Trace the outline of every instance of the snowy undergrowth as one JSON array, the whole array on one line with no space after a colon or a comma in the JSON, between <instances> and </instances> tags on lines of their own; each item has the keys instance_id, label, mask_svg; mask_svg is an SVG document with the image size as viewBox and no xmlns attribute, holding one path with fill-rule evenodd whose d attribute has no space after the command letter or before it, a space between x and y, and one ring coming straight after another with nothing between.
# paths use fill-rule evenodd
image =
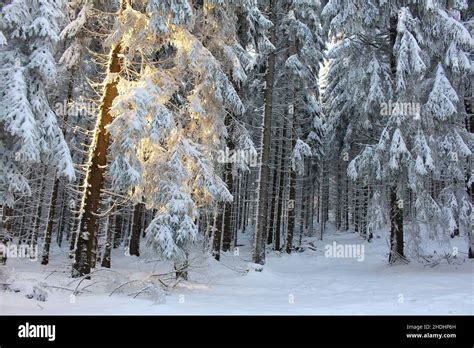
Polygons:
<instances>
[{"instance_id":1,"label":"snowy undergrowth","mask_svg":"<svg viewBox=\"0 0 474 348\"><path fill-rule=\"evenodd\" d=\"M121 249L115 249L112 258L112 270L97 268L90 279L70 278L69 271L62 271L70 264L66 252L56 249L52 254L50 265L46 266L28 260L10 259L7 267L2 267L3 277L0 282L9 286L0 291L0 314L240 314L474 314L473 295L474 291L473 264L462 252L455 258L440 259L437 263L412 261L406 265L387 266L387 242L384 237L374 238L373 242L368 243L354 233L333 233L321 241L316 237L305 237L302 242L303 251L289 254L268 251L266 265L262 268L251 263L248 235L241 235L239 239L244 246L239 246L238 255L233 251L222 254L220 263L209 257L191 255L190 280L176 283L171 275L172 267L165 262L128 256ZM326 250L328 245L364 245L364 257L328 257ZM458 245L460 252L466 246L462 238L453 238L453 245Z\"/></svg>"}]
</instances>

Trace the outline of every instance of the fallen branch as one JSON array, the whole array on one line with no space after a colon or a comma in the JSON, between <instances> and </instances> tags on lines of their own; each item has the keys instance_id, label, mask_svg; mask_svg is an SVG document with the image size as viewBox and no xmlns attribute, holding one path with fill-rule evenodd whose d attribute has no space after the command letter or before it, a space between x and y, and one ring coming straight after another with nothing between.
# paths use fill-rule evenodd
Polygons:
<instances>
[{"instance_id":1,"label":"fallen branch","mask_svg":"<svg viewBox=\"0 0 474 348\"><path fill-rule=\"evenodd\" d=\"M133 280L129 281L125 283L124 283L117 287L108 295L109 297L113 295L113 293L114 293L121 288L126 285L131 283L138 282L144 282L141 280Z\"/></svg>"}]
</instances>

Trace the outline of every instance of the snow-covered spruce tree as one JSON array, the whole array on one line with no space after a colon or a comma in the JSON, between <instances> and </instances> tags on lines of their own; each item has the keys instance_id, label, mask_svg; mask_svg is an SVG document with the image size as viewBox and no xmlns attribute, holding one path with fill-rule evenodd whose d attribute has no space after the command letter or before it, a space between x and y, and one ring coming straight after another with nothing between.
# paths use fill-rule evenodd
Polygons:
<instances>
[{"instance_id":1,"label":"snow-covered spruce tree","mask_svg":"<svg viewBox=\"0 0 474 348\"><path fill-rule=\"evenodd\" d=\"M461 23L449 14L453 10L428 2L396 7L380 6L375 27L381 35L373 40L362 32L351 33L349 24L345 37L356 35L382 52L387 52L382 58L383 64L378 64L380 71L378 81L391 81L393 87L384 89L374 88L381 83L372 83L366 102L385 97L385 102L373 105L377 123L378 142L366 145L349 166L348 172L351 177L373 178L380 183L389 186L391 233L390 263L404 258L404 210L407 190L415 194L417 218L430 226L431 235L442 241L460 224L465 231L468 222L466 217L472 208L467 200L460 197L465 195L464 180L466 169L465 164L470 155L466 131L462 124L463 114L457 111L460 98L448 76L457 71L464 71L462 79L470 74L465 53L472 48L472 39ZM414 241L419 240L419 224L414 223L409 237ZM443 189L438 193L429 189L433 181L442 181ZM380 76L387 76L391 79L381 80ZM453 191L461 195L454 199Z\"/></svg>"},{"instance_id":2,"label":"snow-covered spruce tree","mask_svg":"<svg viewBox=\"0 0 474 348\"><path fill-rule=\"evenodd\" d=\"M68 238L70 258L74 258L76 247L78 225L80 221L80 208L83 196L81 193L87 173L87 165L89 158L89 147L93 141L98 112L101 100L96 97L102 93L103 74L108 69L105 61L110 48L102 46L104 38L109 32L116 18L117 2L105 2L101 0L72 0L67 3L67 13L69 20L62 31L60 36L63 48L59 61L66 93L57 92L64 98L62 103L57 104L58 108L63 111L65 123L72 127L65 127L66 139L71 149L74 162L77 166L77 178L73 185L66 185L60 180L57 192L59 209L54 215L51 211L48 228L58 229L57 240L60 246L64 235Z\"/></svg>"},{"instance_id":3,"label":"snow-covered spruce tree","mask_svg":"<svg viewBox=\"0 0 474 348\"><path fill-rule=\"evenodd\" d=\"M269 24L261 13L253 0L245 1L209 1L205 4L194 3L195 17L195 25L191 31L199 36L204 47L206 47L221 65L223 70L229 78L237 92L247 79L247 72L252 69L252 57L246 48L249 43L258 40L256 36L263 35L260 28ZM222 171L221 175L225 182L228 189L232 194L236 193L237 187L233 187L237 172L249 171L249 162L244 160L233 160L232 155L228 158L222 153L245 153L252 158L256 155L256 150L243 119L243 113L227 113L224 120L224 124L227 133L224 151L220 151L217 160L219 164L217 170ZM212 242L213 255L218 261L220 257L220 250L229 251L232 239L235 235L235 230L233 224L234 212L237 200L230 202L222 202L217 208L218 213L213 231ZM216 210L216 207L208 207L212 210Z\"/></svg>"},{"instance_id":4,"label":"snow-covered spruce tree","mask_svg":"<svg viewBox=\"0 0 474 348\"><path fill-rule=\"evenodd\" d=\"M321 120L321 112L319 104L319 73L320 65L323 59L324 42L322 38L322 31L319 18L319 4L305 1L283 1L281 6L287 10L279 26L279 42L277 47L288 47L288 52L282 61L283 67L279 69L276 81L277 87L283 89L288 98L288 136L291 140L290 194L289 199L295 202L297 186L297 175L301 183L308 173L306 173L308 160L314 154L313 160L317 163L321 156L322 125ZM296 207L301 206L308 203L303 201L303 197L300 193L298 205L288 211L288 228L286 236L286 252L291 253L295 231L299 230L302 237L303 227L298 216Z\"/></svg>"},{"instance_id":5,"label":"snow-covered spruce tree","mask_svg":"<svg viewBox=\"0 0 474 348\"><path fill-rule=\"evenodd\" d=\"M261 125L260 150L260 163L258 175L257 200L255 226L253 250L253 254L252 258L255 263L261 264L265 264L265 243L267 231L267 221L269 193L269 185L268 181L270 173L271 129L272 125L273 99L276 55L274 51L274 45L276 41L277 5L278 0L269 0L268 7L269 18L273 24L270 30L269 37L273 50L271 50L266 58L265 86L264 95L264 111Z\"/></svg>"},{"instance_id":6,"label":"snow-covered spruce tree","mask_svg":"<svg viewBox=\"0 0 474 348\"><path fill-rule=\"evenodd\" d=\"M466 128L472 135L474 132L474 84L472 79L468 79L464 82L465 86L464 104L466 115ZM468 6L461 11L461 18L465 24L471 35L471 37L474 37L474 3L470 2ZM471 156L469 163L471 171L467 176L467 181L468 189L471 200L471 204L474 204L474 168L473 170L474 163ZM469 236L469 243L468 258L474 258L474 233L472 227ZM473 62L474 53L471 50L469 57Z\"/></svg>"},{"instance_id":7,"label":"snow-covered spruce tree","mask_svg":"<svg viewBox=\"0 0 474 348\"><path fill-rule=\"evenodd\" d=\"M122 15L127 19L118 23L117 30L109 37L112 41L119 37L124 48L124 72L118 79L118 95L112 106L113 121L108 127L112 142L110 148L112 160L110 172L114 189L128 192L137 203L143 199L147 207L157 210L156 216L146 231L147 245L164 258L174 262L177 277L186 278L187 255L198 234L197 218L200 206L219 201L231 201L232 197L225 185L214 170L214 156L224 143L226 135L224 121L227 111L239 116L243 111L243 105L219 62L198 38L199 32L194 32L191 19L192 9L184 2L184 11L190 15L181 23L162 25L160 16L163 12L153 12L156 2L149 2L146 10L140 11L128 7Z\"/></svg>"},{"instance_id":8,"label":"snow-covered spruce tree","mask_svg":"<svg viewBox=\"0 0 474 348\"><path fill-rule=\"evenodd\" d=\"M378 26L380 11L377 4L371 1L361 2L347 1L329 1L323 11L323 16L326 30L332 43L332 47L328 53L327 69L324 75L323 90L323 107L326 119L324 127L326 132L324 144L326 158L345 169L350 161L361 149L360 144L371 143L379 130L379 119L378 110L380 103L386 102L392 94L390 71L386 52L378 48L386 42L385 34ZM361 172L359 181L352 183L351 187L352 195L358 198L364 190L372 185L374 178ZM363 233L365 216L359 206L359 200L355 199L356 204L352 206L355 232ZM345 202L349 199L348 194L349 182L346 182ZM349 205L345 204L348 210Z\"/></svg>"},{"instance_id":9,"label":"snow-covered spruce tree","mask_svg":"<svg viewBox=\"0 0 474 348\"><path fill-rule=\"evenodd\" d=\"M473 217L473 208L472 201L466 191L466 183L469 188L469 176L472 176L472 153L474 149L474 140L472 135L466 127L466 118L469 106L464 101L473 92L465 88L468 83L472 83L473 75L471 55L474 47L474 42L472 34L461 20L460 11L468 9L468 1L457 1L445 7L432 7L422 22L425 35L430 43L426 48L432 58L430 62L431 73L429 77L426 102L422 107L422 120L425 128L431 130L433 134L429 139L428 143L433 153L435 165L432 176L433 182L440 182L440 191L434 197L441 211L440 232L436 237L446 241L448 235L452 237L460 235L469 239L472 246ZM429 29L436 23L435 31ZM416 204L422 205L423 201Z\"/></svg>"},{"instance_id":10,"label":"snow-covered spruce tree","mask_svg":"<svg viewBox=\"0 0 474 348\"><path fill-rule=\"evenodd\" d=\"M101 201L101 192L104 186L105 172L105 168L107 164L107 154L110 135L106 127L112 120L110 109L114 100L117 96L117 76L122 69L122 61L121 56L123 49L121 41L123 38L119 37L111 45L105 80L103 84L103 88L99 111L88 158L86 165L86 173L84 183L84 190L81 199L79 222L77 229L77 239L75 247L75 257L72 270L72 276L77 277L89 274L91 270L98 226L98 214ZM128 8L126 0L124 0L120 2L120 8L117 22L122 23L125 19L124 14Z\"/></svg>"},{"instance_id":11,"label":"snow-covered spruce tree","mask_svg":"<svg viewBox=\"0 0 474 348\"><path fill-rule=\"evenodd\" d=\"M311 155L311 145L318 156L321 128L318 100L318 79L319 65L321 60L323 43L319 21L319 4L303 1L270 1L265 3L269 17L274 26L269 29L269 36L272 46L264 57L265 64L261 66L265 69L263 117L262 135L257 138L261 143L261 166L258 175L258 191L256 215L256 226L253 258L256 263L264 263L265 250L264 243L274 242L274 247L280 250L281 225L286 226L285 241L288 252L292 250L294 229L302 229L302 207L305 203L309 206L310 196L299 194L297 199L297 190L301 193L301 186L296 184L296 176L301 175L309 165L305 158ZM288 224L281 218L288 215ZM294 206L297 200L298 207Z\"/></svg>"},{"instance_id":12,"label":"snow-covered spruce tree","mask_svg":"<svg viewBox=\"0 0 474 348\"><path fill-rule=\"evenodd\" d=\"M71 150L71 155L73 162L79 165L76 169L82 166L84 155L82 151L73 151L85 141L78 139L87 132L75 131L68 125L74 125L79 129L90 129L90 118L77 116L77 93L80 85L86 85L85 80L91 76L90 72L95 66L91 60L89 52L95 50L92 34L86 35L86 26L91 27L91 14L94 2L86 0L72 0L66 2L65 11L66 20L59 36L63 50L58 52L60 54L58 74L58 87L52 97L56 100L62 100L55 103L56 112L62 113L62 130L66 141ZM47 224L45 232L41 264L45 265L49 263L49 254L54 232L57 231L56 238L58 245L62 246L63 234L69 235L69 226L74 224L75 216L69 206L71 201L77 205L77 193L72 190L70 184L65 182L53 171L48 177L52 183L52 189L49 198L46 220ZM81 183L83 179L81 170L77 170L75 183ZM83 91L81 88L81 98L87 94L88 85ZM71 236L71 244L75 244L75 232ZM72 217L69 221L67 217Z\"/></svg>"},{"instance_id":13,"label":"snow-covered spruce tree","mask_svg":"<svg viewBox=\"0 0 474 348\"><path fill-rule=\"evenodd\" d=\"M29 195L30 185L24 175L25 168L32 163L51 164L58 169L59 174L67 176L71 181L75 176L69 151L47 96L47 90L54 85L56 76L56 63L54 59L54 52L59 33L59 20L63 17L62 9L64 2L60 0L35 1L31 0L15 0L3 6L0 12L0 117L0 205L12 206L16 195Z\"/></svg>"},{"instance_id":14,"label":"snow-covered spruce tree","mask_svg":"<svg viewBox=\"0 0 474 348\"><path fill-rule=\"evenodd\" d=\"M260 144L262 137L262 110L264 110L265 88L266 84L265 79L270 76L265 74L269 54L273 51L274 47L269 38L272 22L263 15L268 4L260 3L250 0L236 3L240 4L238 12L238 42L244 50L239 53L239 58L247 76L241 87L237 86L239 95L246 107L246 112L239 117L232 115L228 140L232 141L237 150L244 150L252 159L251 167L240 161L230 169L234 172L239 171L235 179L239 184L235 187L239 192L232 203L236 209L234 210L231 222L237 220L232 233L237 237L236 230L247 231L253 234L257 217L259 186L258 178L260 169L257 158L257 154L254 150L254 144ZM226 221L224 221L224 233L227 233ZM237 202L245 202L240 206L236 206ZM227 175L229 166L224 169ZM264 243L265 235L260 241ZM228 215L223 220L229 220ZM216 225L221 222L217 220ZM267 94L271 91L267 90Z\"/></svg>"}]
</instances>

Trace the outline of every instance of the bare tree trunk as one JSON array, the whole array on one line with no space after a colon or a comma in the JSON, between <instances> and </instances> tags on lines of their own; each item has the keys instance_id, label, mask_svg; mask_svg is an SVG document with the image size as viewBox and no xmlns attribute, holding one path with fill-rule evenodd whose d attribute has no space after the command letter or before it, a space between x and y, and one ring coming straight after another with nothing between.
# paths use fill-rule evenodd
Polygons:
<instances>
[{"instance_id":1,"label":"bare tree trunk","mask_svg":"<svg viewBox=\"0 0 474 348\"><path fill-rule=\"evenodd\" d=\"M50 248L52 236L52 231L54 219L54 213L57 201L57 196L59 183L59 179L55 177L54 181L52 193L50 197L49 207L49 217L45 234L44 241L42 259L41 265L47 265L49 262L49 258Z\"/></svg>"},{"instance_id":2,"label":"bare tree trunk","mask_svg":"<svg viewBox=\"0 0 474 348\"><path fill-rule=\"evenodd\" d=\"M40 180L38 184L38 193L36 205L34 214L33 218L34 220L33 224L33 228L30 240L30 245L36 248L38 243L39 232L41 225L42 216L43 210L43 199L47 192L48 191L46 185L44 185L45 181L48 171L48 166L44 166L44 169Z\"/></svg>"},{"instance_id":3,"label":"bare tree trunk","mask_svg":"<svg viewBox=\"0 0 474 348\"><path fill-rule=\"evenodd\" d=\"M215 219L215 223L213 227L213 239L212 237L213 243L212 241L213 249L213 254L214 258L218 261L220 261L220 254L222 238L223 215L224 214L218 211L224 211L224 203L218 203L218 209L216 209L215 215L216 215Z\"/></svg>"},{"instance_id":4,"label":"bare tree trunk","mask_svg":"<svg viewBox=\"0 0 474 348\"><path fill-rule=\"evenodd\" d=\"M286 253L290 254L292 250L293 246L293 238L295 230L295 221L296 211L295 207L296 189L296 172L290 167L290 178L289 189L288 212L288 225L286 239ZM294 108L294 104L290 104L288 111L288 127L286 132L288 141L291 145L290 150L290 155L296 143L296 135L293 130L295 123Z\"/></svg>"},{"instance_id":5,"label":"bare tree trunk","mask_svg":"<svg viewBox=\"0 0 474 348\"><path fill-rule=\"evenodd\" d=\"M106 83L103 94L96 126L94 139L91 148L90 156L87 168L82 205L81 206L82 212L78 229L79 233L77 241L76 252L76 257L73 266L72 277L82 276L90 273L91 269L92 254L97 230L97 216L101 198L101 193L104 183L104 173L107 162L107 152L110 134L105 128L111 123L112 119L110 112L112 104L118 93L117 88L117 80L114 79ZM119 73L121 69L121 45L120 43L113 47L110 55L108 67L108 76Z\"/></svg>"},{"instance_id":6,"label":"bare tree trunk","mask_svg":"<svg viewBox=\"0 0 474 348\"><path fill-rule=\"evenodd\" d=\"M398 197L398 184L392 184L390 187L390 220L391 224L390 243L389 263L393 263L399 260L404 260L405 258L404 254L403 227L404 212L403 207L403 201L400 201ZM395 47L397 32L398 18L395 16L390 19L389 35L391 48ZM390 65L392 76L396 76L396 58L392 52L390 61Z\"/></svg>"},{"instance_id":7,"label":"bare tree trunk","mask_svg":"<svg viewBox=\"0 0 474 348\"><path fill-rule=\"evenodd\" d=\"M322 174L320 190L320 240L322 240L325 233L327 220L328 220L328 216L329 194L329 182L328 163L324 161L322 164Z\"/></svg>"},{"instance_id":8,"label":"bare tree trunk","mask_svg":"<svg viewBox=\"0 0 474 348\"><path fill-rule=\"evenodd\" d=\"M13 209L7 206L1 206L0 210L3 213L0 217L0 245L1 243L5 249L10 238L11 225L11 218L13 214ZM7 253L0 255L0 265L6 264L7 258Z\"/></svg>"},{"instance_id":9,"label":"bare tree trunk","mask_svg":"<svg viewBox=\"0 0 474 348\"><path fill-rule=\"evenodd\" d=\"M335 226L336 230L340 230L342 225L343 210L344 206L340 203L342 203L342 192L343 188L342 171L342 166L339 160L336 167L337 172L336 177L336 193L337 191L335 210L336 210L335 215Z\"/></svg>"},{"instance_id":10,"label":"bare tree trunk","mask_svg":"<svg viewBox=\"0 0 474 348\"><path fill-rule=\"evenodd\" d=\"M274 250L280 251L281 247L281 231L283 215L283 203L285 199L285 185L284 187L285 182L286 157L287 156L286 147L284 142L284 138L285 137L281 136L280 146L281 150L281 159L279 162L279 174L278 193L276 209L276 215L274 243ZM283 136L283 129L285 129L287 121L283 120L281 127L282 127L282 134Z\"/></svg>"},{"instance_id":11,"label":"bare tree trunk","mask_svg":"<svg viewBox=\"0 0 474 348\"><path fill-rule=\"evenodd\" d=\"M52 235L53 226L55 221L55 217L56 209L59 187L60 180L57 176L56 170L53 171L54 182L53 189L51 194L49 211L47 219L48 220L44 243L42 261L42 265L47 265L49 261L49 254ZM68 85L67 100L67 106L72 101L74 84L75 70L76 69L72 68L70 77ZM64 136L65 132L66 123L68 119L68 113L67 109L64 115L63 125L62 130Z\"/></svg>"},{"instance_id":12,"label":"bare tree trunk","mask_svg":"<svg viewBox=\"0 0 474 348\"><path fill-rule=\"evenodd\" d=\"M349 179L347 175L346 174L345 184L345 188L344 207L344 230L348 231L350 227L349 224Z\"/></svg>"},{"instance_id":13,"label":"bare tree trunk","mask_svg":"<svg viewBox=\"0 0 474 348\"><path fill-rule=\"evenodd\" d=\"M398 199L397 194L397 188L394 186L390 186L390 222L391 220L390 246L389 263L394 263L400 260L405 260L404 251L403 228L403 202Z\"/></svg>"},{"instance_id":14,"label":"bare tree trunk","mask_svg":"<svg viewBox=\"0 0 474 348\"><path fill-rule=\"evenodd\" d=\"M115 218L114 235L113 248L115 249L119 247L121 242L122 237L123 221L122 213L119 211L115 213Z\"/></svg>"},{"instance_id":15,"label":"bare tree trunk","mask_svg":"<svg viewBox=\"0 0 474 348\"><path fill-rule=\"evenodd\" d=\"M261 165L259 173L258 203L253 258L254 263L265 264L265 238L267 229L268 193L268 177L270 173L270 168L271 134L273 103L272 104L273 94L273 90L275 67L275 52L271 52L268 57L266 74L265 79L265 106L263 119ZM269 7L270 15L270 19L274 25L270 30L270 39L272 43L276 43L276 29L277 23L276 4L276 0L270 0Z\"/></svg>"},{"instance_id":16,"label":"bare tree trunk","mask_svg":"<svg viewBox=\"0 0 474 348\"><path fill-rule=\"evenodd\" d=\"M106 233L106 239L102 261L101 266L105 268L110 268L111 266L111 256L112 244L113 230L111 224L113 216L114 215L110 215L109 217L109 221L108 226Z\"/></svg>"},{"instance_id":17,"label":"bare tree trunk","mask_svg":"<svg viewBox=\"0 0 474 348\"><path fill-rule=\"evenodd\" d=\"M470 80L466 89L466 95L464 100L466 112L466 127L472 135L474 132L474 112L472 103L473 97L473 84L472 80ZM468 253L468 258L474 258L474 232L471 225L471 229L468 233L469 246ZM468 194L471 200L471 204L474 204L474 181L468 187ZM469 182L470 177L473 173L468 171L467 170L466 177L467 182ZM472 169L472 162L471 165L467 167Z\"/></svg>"},{"instance_id":18,"label":"bare tree trunk","mask_svg":"<svg viewBox=\"0 0 474 348\"><path fill-rule=\"evenodd\" d=\"M359 181L356 181L354 189L355 190L354 203L354 229L355 233L360 233L360 194Z\"/></svg>"},{"instance_id":19,"label":"bare tree trunk","mask_svg":"<svg viewBox=\"0 0 474 348\"><path fill-rule=\"evenodd\" d=\"M230 244L231 246L233 232L232 225L232 209L235 203L225 202L222 212L223 216L223 228L222 247L222 251L226 252L230 250ZM229 192L233 192L233 185L232 164L227 162L226 167L225 179ZM233 143L232 148L233 150Z\"/></svg>"},{"instance_id":20,"label":"bare tree trunk","mask_svg":"<svg viewBox=\"0 0 474 348\"><path fill-rule=\"evenodd\" d=\"M278 210L277 208L279 197L281 192L278 184L281 176L283 175L283 172L279 170L280 164L282 160L282 143L278 140L280 137L280 128L277 128L276 134L277 142L277 146L275 150L273 176L273 180L272 189L273 190L270 211L270 226L268 232L267 240L267 244L269 245L273 244L274 236L276 229L276 214L278 214Z\"/></svg>"},{"instance_id":21,"label":"bare tree trunk","mask_svg":"<svg viewBox=\"0 0 474 348\"><path fill-rule=\"evenodd\" d=\"M141 213L143 205L143 204L139 203L135 205L133 211L133 218L132 227L129 246L129 254L132 255L136 256L140 256L139 247L140 238L141 230Z\"/></svg>"}]
</instances>

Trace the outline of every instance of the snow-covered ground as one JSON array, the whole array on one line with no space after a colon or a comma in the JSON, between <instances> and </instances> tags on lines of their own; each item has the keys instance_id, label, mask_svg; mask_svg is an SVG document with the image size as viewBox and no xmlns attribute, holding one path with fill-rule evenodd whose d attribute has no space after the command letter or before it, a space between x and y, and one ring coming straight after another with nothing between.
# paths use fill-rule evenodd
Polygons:
<instances>
[{"instance_id":1,"label":"snow-covered ground","mask_svg":"<svg viewBox=\"0 0 474 348\"><path fill-rule=\"evenodd\" d=\"M0 290L0 314L31 314L35 315L56 314L295 314L474 314L474 289L473 262L462 253L448 263L446 260L435 266L413 262L408 265L387 266L387 246L385 238L375 238L372 243L366 243L354 233L328 235L326 240L320 241L315 238L305 238L305 251L289 255L272 252L267 254L267 263L260 272L249 261L250 257L248 247L239 247L239 256L232 252L222 255L222 261L218 262L208 257L193 258L191 279L161 293L158 279L149 275L169 272L164 263L152 260L147 261L126 255L120 250L114 250L112 261L112 270L100 270L93 275L91 280L71 279L68 272L55 272L69 263L65 251L54 250L51 265L45 266L23 259L9 259L7 274L1 282L9 284L19 292ZM362 257L331 258L325 256L325 246L334 242L341 244L363 244L365 249ZM47 294L46 301L25 298L36 287ZM71 292L76 289L80 290L76 297L71 297Z\"/></svg>"}]
</instances>

